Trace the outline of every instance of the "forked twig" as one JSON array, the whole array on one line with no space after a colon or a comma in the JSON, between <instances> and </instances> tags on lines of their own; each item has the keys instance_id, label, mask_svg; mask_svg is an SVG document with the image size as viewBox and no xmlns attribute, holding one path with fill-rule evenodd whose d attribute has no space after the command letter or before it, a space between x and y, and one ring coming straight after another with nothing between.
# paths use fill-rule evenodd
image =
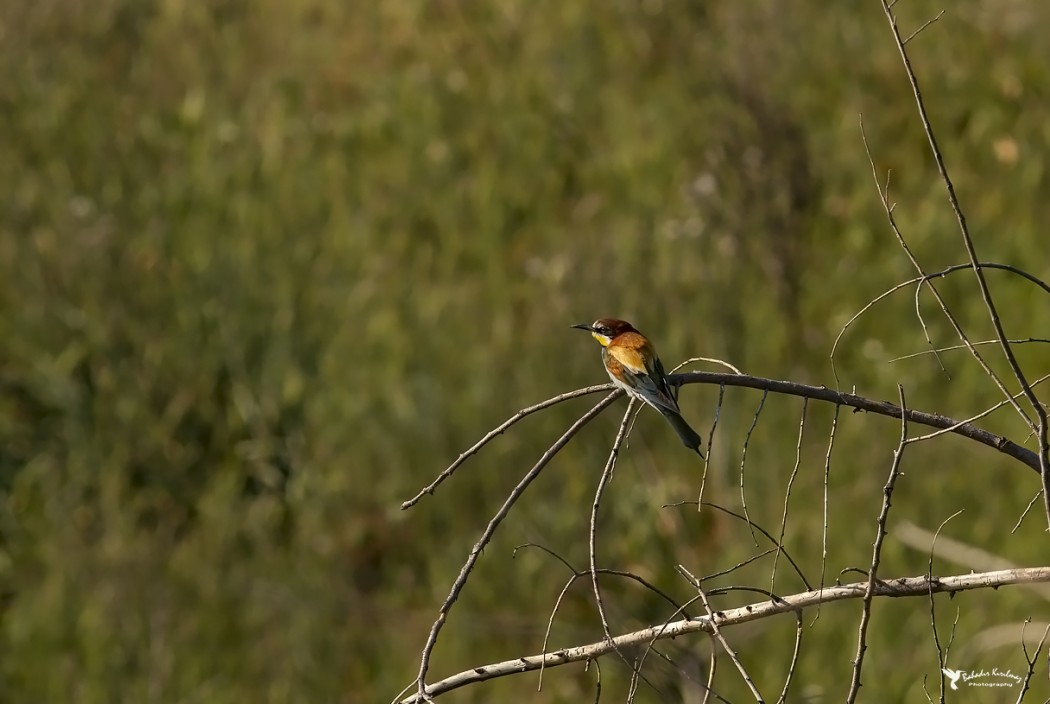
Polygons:
<instances>
[{"instance_id":1,"label":"forked twig","mask_svg":"<svg viewBox=\"0 0 1050 704\"><path fill-rule=\"evenodd\" d=\"M1048 634L1050 634L1050 623L1046 626L1034 652L1029 656L1024 637L1025 628L1031 619L1026 619L1022 625L1021 638L1022 649L1028 668L1023 682L1022 689L1019 694L1016 702L1020 703L1023 699L1030 686L1031 680L1034 674L1036 663L1045 644Z\"/></svg>"}]
</instances>

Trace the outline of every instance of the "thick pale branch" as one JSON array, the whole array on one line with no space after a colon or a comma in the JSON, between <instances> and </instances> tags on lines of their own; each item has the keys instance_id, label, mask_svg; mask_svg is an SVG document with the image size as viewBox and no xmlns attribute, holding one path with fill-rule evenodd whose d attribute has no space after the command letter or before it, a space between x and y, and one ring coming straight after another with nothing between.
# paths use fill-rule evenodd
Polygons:
<instances>
[{"instance_id":1,"label":"thick pale branch","mask_svg":"<svg viewBox=\"0 0 1050 704\"><path fill-rule=\"evenodd\" d=\"M814 590L718 612L714 614L652 627L591 644L479 666L426 686L426 696L433 697L469 684L512 674L594 659L620 648L643 646L655 641L697 632L711 633L713 629L712 618L722 628L786 613L793 613L815 605L849 599L863 599L869 587L866 581ZM1045 566L941 577L918 576L876 582L871 593L876 597L927 597L932 593L947 593L1020 584L1050 582L1050 566ZM401 700L402 704L420 702L418 693Z\"/></svg>"}]
</instances>

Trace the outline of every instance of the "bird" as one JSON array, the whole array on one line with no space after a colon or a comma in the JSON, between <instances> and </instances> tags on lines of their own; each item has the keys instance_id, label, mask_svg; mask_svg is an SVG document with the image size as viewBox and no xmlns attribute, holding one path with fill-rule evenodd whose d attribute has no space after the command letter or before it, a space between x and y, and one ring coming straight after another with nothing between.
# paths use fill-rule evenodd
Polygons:
<instances>
[{"instance_id":1,"label":"bird","mask_svg":"<svg viewBox=\"0 0 1050 704\"><path fill-rule=\"evenodd\" d=\"M695 451L703 458L701 437L682 417L676 396L669 383L663 366L652 343L628 321L611 318L602 318L590 323L575 324L570 327L589 331L602 347L602 358L606 370L615 385L625 391L630 397L640 400L660 412L668 421L686 447Z\"/></svg>"},{"instance_id":2,"label":"bird","mask_svg":"<svg viewBox=\"0 0 1050 704\"><path fill-rule=\"evenodd\" d=\"M954 670L946 668L942 668L942 672L950 679L950 685L953 690L958 690L957 683L964 673L964 671L958 670Z\"/></svg>"}]
</instances>

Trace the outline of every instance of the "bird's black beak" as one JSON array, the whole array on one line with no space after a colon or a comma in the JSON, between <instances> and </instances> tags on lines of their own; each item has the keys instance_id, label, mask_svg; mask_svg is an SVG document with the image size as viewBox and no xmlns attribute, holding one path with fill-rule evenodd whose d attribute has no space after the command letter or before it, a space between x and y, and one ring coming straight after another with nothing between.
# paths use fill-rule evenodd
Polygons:
<instances>
[{"instance_id":1,"label":"bird's black beak","mask_svg":"<svg viewBox=\"0 0 1050 704\"><path fill-rule=\"evenodd\" d=\"M580 324L575 324L571 326L573 328L585 330L593 333L593 328L592 324L586 323L582 323Z\"/></svg>"}]
</instances>

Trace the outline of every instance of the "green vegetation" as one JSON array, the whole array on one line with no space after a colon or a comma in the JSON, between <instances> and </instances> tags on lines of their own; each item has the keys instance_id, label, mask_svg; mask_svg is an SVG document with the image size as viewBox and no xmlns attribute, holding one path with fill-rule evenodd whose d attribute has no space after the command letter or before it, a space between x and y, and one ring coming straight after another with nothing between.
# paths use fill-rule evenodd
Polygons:
<instances>
[{"instance_id":1,"label":"green vegetation","mask_svg":"<svg viewBox=\"0 0 1050 704\"><path fill-rule=\"evenodd\" d=\"M398 507L487 430L523 406L604 379L595 345L567 326L604 315L626 317L656 340L668 367L693 355L720 357L755 375L834 385L828 355L838 330L866 301L915 273L885 222L861 139L858 114L913 251L930 272L966 258L878 2L442 2L14 0L0 6L0 702L386 702L414 676L427 631L466 554L511 487L590 401L573 401L523 421L408 513ZM982 259L1014 263L1049 279L1048 4L962 0L909 46ZM485 552L437 645L431 677L540 649L547 617L568 570L549 555L513 546L537 542L584 567L588 510L624 402L586 428L532 486ZM637 572L685 602L692 594L673 566L709 575L758 553L748 529L716 512L662 505L697 498L701 469L654 413L642 414L602 506L601 564ZM1037 506L1015 534L1010 530L1037 488L1037 476L991 450L951 436L908 449L891 519L882 574L921 575L928 557L892 539L895 519L932 529L961 508L944 533L1025 565L1046 564L1045 519ZM848 331L836 360L842 387L889 400L903 383L910 406L965 418L1002 399L965 351L925 356L889 364L888 359L927 349L910 288L877 306ZM866 567L898 424L842 412L831 465L827 581L847 567ZM862 700L923 701L923 679L936 697L938 668L925 600L898 600L874 606ZM951 666L1024 671L1019 645L988 647L984 629L1050 613L1040 596L1015 588L936 601L942 643L957 615ZM745 480L750 517L777 531L795 455L801 400L769 397L748 446ZM826 606L806 636L791 699L839 701L847 692L860 604ZM824 460L833 409L811 402L785 542L812 581L819 581ZM741 450L761 394L726 390L705 498L739 511ZM449 694L449 702L589 700L596 674L577 666L547 672L542 693L530 675ZM778 693L793 645L794 619L787 617L727 633L766 695ZM637 702L674 701L704 666L707 638L664 644L669 662L652 656ZM988 273L1010 336L1048 337L1048 297L1016 276ZM631 630L669 617L668 605L633 584L605 582L613 630ZM601 638L589 586L579 584L554 622L554 647ZM940 285L973 340L988 339L992 330L969 271ZM683 412L706 437L719 389L689 385L682 393ZM602 660L603 695L622 701L630 674L616 658ZM905 35L946 6L926 0L898 2ZM922 309L935 345L957 344L957 337L927 294ZM769 586L769 557L715 583ZM720 663L717 689L733 702L748 698L731 664ZM1048 346L1017 347L1032 378L1050 371ZM982 423L1024 442L1017 415L1004 409ZM775 589L801 588L781 562ZM1044 658L1031 700L1048 696ZM968 566L937 561L935 573L966 573ZM987 346L987 358L1009 380L1001 353ZM727 607L753 598L735 593L719 602Z\"/></svg>"}]
</instances>

